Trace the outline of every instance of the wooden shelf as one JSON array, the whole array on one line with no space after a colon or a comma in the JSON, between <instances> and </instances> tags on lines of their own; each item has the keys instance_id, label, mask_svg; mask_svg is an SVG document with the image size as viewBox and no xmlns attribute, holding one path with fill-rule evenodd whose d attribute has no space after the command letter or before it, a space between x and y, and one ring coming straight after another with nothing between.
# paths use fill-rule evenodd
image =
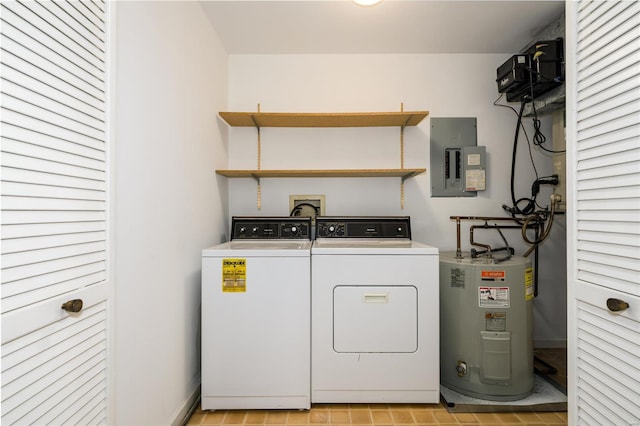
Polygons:
<instances>
[{"instance_id":1,"label":"wooden shelf","mask_svg":"<svg viewBox=\"0 0 640 426\"><path fill-rule=\"evenodd\" d=\"M243 127L356 127L415 126L428 116L429 111L408 111L406 112L373 112L351 113L269 113L247 112L220 112L219 114L230 126Z\"/></svg>"},{"instance_id":2,"label":"wooden shelf","mask_svg":"<svg viewBox=\"0 0 640 426\"><path fill-rule=\"evenodd\" d=\"M234 178L244 178L248 177L257 179L264 178L292 178L311 177L315 178L322 177L399 177L403 180L427 172L423 167L416 169L369 169L313 170L216 170L216 173L223 176Z\"/></svg>"}]
</instances>

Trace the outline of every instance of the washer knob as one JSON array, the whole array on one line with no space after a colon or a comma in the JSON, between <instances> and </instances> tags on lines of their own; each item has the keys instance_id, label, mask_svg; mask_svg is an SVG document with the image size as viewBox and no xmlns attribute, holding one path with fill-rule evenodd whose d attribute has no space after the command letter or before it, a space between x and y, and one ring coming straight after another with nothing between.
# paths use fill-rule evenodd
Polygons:
<instances>
[{"instance_id":1,"label":"washer knob","mask_svg":"<svg viewBox=\"0 0 640 426\"><path fill-rule=\"evenodd\" d=\"M296 226L292 226L291 228L291 232L292 234L296 234L298 231L298 230Z\"/></svg>"},{"instance_id":2,"label":"washer knob","mask_svg":"<svg viewBox=\"0 0 640 426\"><path fill-rule=\"evenodd\" d=\"M330 233L331 233L335 232L335 228L336 229L334 225L329 225L328 229Z\"/></svg>"},{"instance_id":3,"label":"washer knob","mask_svg":"<svg viewBox=\"0 0 640 426\"><path fill-rule=\"evenodd\" d=\"M252 233L257 233L258 229L257 225L256 227L255 225L252 229Z\"/></svg>"}]
</instances>

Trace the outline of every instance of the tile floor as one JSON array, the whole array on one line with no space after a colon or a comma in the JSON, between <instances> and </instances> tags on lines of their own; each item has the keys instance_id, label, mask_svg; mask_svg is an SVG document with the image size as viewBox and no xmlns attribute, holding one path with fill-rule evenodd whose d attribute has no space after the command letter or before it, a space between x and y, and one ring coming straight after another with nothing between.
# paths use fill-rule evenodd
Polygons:
<instances>
[{"instance_id":1,"label":"tile floor","mask_svg":"<svg viewBox=\"0 0 640 426\"><path fill-rule=\"evenodd\" d=\"M186 424L191 425L308 425L316 426L329 425L384 425L393 426L400 425L481 426L567 425L567 412L526 412L504 413L449 413L442 404L313 404L310 411L288 410L235 410L203 411L198 407ZM557 369L557 374L548 376L557 382L566 387L566 349L537 349L534 354Z\"/></svg>"},{"instance_id":2,"label":"tile floor","mask_svg":"<svg viewBox=\"0 0 640 426\"><path fill-rule=\"evenodd\" d=\"M527 425L567 425L567 412L528 412L506 413L449 413L442 404L313 404L310 411L286 410L266 410L208 411L196 410L189 420L188 425L328 425L441 425L470 425L520 426Z\"/></svg>"}]
</instances>

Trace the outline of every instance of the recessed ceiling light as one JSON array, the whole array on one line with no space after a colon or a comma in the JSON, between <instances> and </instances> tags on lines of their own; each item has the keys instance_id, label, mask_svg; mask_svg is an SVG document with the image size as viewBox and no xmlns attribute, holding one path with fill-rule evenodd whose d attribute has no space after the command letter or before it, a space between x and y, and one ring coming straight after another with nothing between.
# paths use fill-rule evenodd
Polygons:
<instances>
[{"instance_id":1,"label":"recessed ceiling light","mask_svg":"<svg viewBox=\"0 0 640 426\"><path fill-rule=\"evenodd\" d=\"M353 0L356 4L364 6L371 6L381 2L383 0Z\"/></svg>"}]
</instances>

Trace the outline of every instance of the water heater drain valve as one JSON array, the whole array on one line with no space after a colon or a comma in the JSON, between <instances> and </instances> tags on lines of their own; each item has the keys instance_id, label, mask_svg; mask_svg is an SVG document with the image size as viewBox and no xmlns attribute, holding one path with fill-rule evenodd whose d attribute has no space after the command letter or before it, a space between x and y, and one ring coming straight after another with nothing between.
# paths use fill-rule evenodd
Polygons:
<instances>
[{"instance_id":1,"label":"water heater drain valve","mask_svg":"<svg viewBox=\"0 0 640 426\"><path fill-rule=\"evenodd\" d=\"M462 377L467 374L467 364L463 361L458 360L458 362L456 368L457 373L459 377Z\"/></svg>"}]
</instances>

